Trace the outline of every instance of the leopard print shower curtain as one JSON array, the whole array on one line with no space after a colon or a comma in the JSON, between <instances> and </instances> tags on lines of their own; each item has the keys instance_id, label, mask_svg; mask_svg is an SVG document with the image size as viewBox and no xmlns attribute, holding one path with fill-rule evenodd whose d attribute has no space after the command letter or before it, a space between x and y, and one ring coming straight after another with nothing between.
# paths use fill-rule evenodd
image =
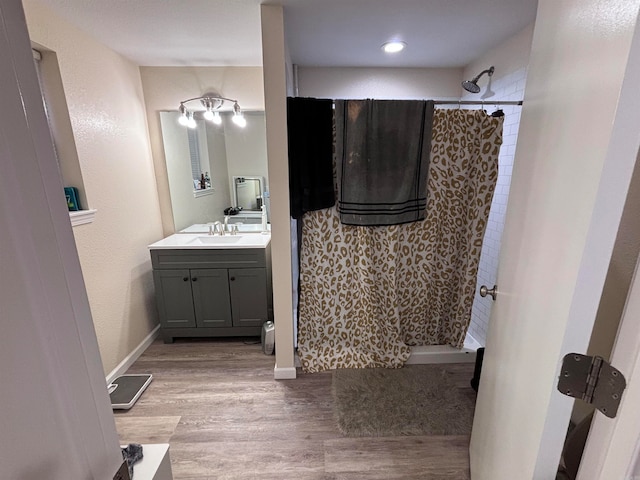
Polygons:
<instances>
[{"instance_id":1,"label":"leopard print shower curtain","mask_svg":"<svg viewBox=\"0 0 640 480\"><path fill-rule=\"evenodd\" d=\"M341 224L335 207L306 213L304 217L300 261L300 292L298 338L298 351L304 371L313 372L339 368L401 367L409 357L411 346L448 344L461 349L469 325L482 243L498 173L498 156L502 138L502 117L494 118L480 110L436 110L434 117L428 184L427 214L423 221L387 227L360 227Z\"/></svg>"}]
</instances>

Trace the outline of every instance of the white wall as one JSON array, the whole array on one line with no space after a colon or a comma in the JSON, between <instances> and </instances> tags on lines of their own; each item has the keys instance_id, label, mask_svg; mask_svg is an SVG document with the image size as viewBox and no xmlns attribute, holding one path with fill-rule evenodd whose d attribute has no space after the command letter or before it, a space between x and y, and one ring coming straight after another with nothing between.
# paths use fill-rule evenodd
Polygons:
<instances>
[{"instance_id":1,"label":"white wall","mask_svg":"<svg viewBox=\"0 0 640 480\"><path fill-rule=\"evenodd\" d=\"M267 140L268 166L270 181L272 237L272 265L276 354L276 362L274 373L276 379L296 378L294 362L293 307L292 296L292 261L288 169L286 105L287 87L286 52L284 30L283 7L275 5L261 5L262 40L264 71L265 112Z\"/></svg>"},{"instance_id":2,"label":"white wall","mask_svg":"<svg viewBox=\"0 0 640 480\"><path fill-rule=\"evenodd\" d=\"M300 67L298 69L298 78L299 96L338 99L358 99L365 98L388 99L458 99L460 95L460 83L462 79L462 69L455 68L439 69L417 68L364 68L324 67Z\"/></svg>"},{"instance_id":3,"label":"white wall","mask_svg":"<svg viewBox=\"0 0 640 480\"><path fill-rule=\"evenodd\" d=\"M499 173L481 253L479 265L476 294L474 301L469 332L483 347L485 344L493 300L489 297L481 298L478 293L480 285L487 285L490 289L496 282L501 241L507 208L515 150L519 127L521 106L502 106L505 115L503 127L503 141L499 156ZM532 24L490 51L464 69L463 78L470 79L491 66L496 67L492 78L485 75L477 82L482 89L477 95L462 90L464 100L487 100L485 109L491 113L496 108L490 104L491 100L523 100L533 29Z\"/></svg>"},{"instance_id":4,"label":"white wall","mask_svg":"<svg viewBox=\"0 0 640 480\"><path fill-rule=\"evenodd\" d=\"M0 100L3 114L0 118L0 322L2 329L0 340L0 475L3 479L28 480L108 479L113 477L122 460L90 310L52 143L42 104L25 21L20 0L3 0L0 12Z\"/></svg>"},{"instance_id":5,"label":"white wall","mask_svg":"<svg viewBox=\"0 0 640 480\"><path fill-rule=\"evenodd\" d=\"M171 111L178 110L179 102L208 93L215 93L228 98L236 99L243 110L264 110L264 93L261 67L140 67L152 151L164 236L175 233L176 227L174 223L159 115L159 111ZM226 191L221 188L217 195L220 203L228 196L228 187ZM219 180L214 174L211 179Z\"/></svg>"},{"instance_id":6,"label":"white wall","mask_svg":"<svg viewBox=\"0 0 640 480\"><path fill-rule=\"evenodd\" d=\"M159 208L139 72L136 66L67 22L36 1L26 0L24 4L31 40L56 52L68 107L89 207L98 210L94 223L73 228L105 370L109 372L147 336L157 323L150 262L146 246L162 237Z\"/></svg>"}]
</instances>

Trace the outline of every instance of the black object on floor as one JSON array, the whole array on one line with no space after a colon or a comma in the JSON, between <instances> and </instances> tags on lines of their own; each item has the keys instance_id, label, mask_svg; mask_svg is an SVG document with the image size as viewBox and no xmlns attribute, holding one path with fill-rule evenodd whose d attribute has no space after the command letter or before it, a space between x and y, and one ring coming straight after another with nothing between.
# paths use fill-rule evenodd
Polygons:
<instances>
[{"instance_id":1,"label":"black object on floor","mask_svg":"<svg viewBox=\"0 0 640 480\"><path fill-rule=\"evenodd\" d=\"M133 469L134 464L143 458L143 448L141 444L129 443L128 446L121 449L123 458L126 462L128 468L129 478L133 480L134 467Z\"/></svg>"},{"instance_id":2,"label":"black object on floor","mask_svg":"<svg viewBox=\"0 0 640 480\"><path fill-rule=\"evenodd\" d=\"M114 379L108 387L113 409L130 409L135 403L150 383L152 379L152 374L134 374L130 375L123 375Z\"/></svg>"},{"instance_id":3,"label":"black object on floor","mask_svg":"<svg viewBox=\"0 0 640 480\"><path fill-rule=\"evenodd\" d=\"M477 349L476 354L476 359L475 364L474 375L470 382L473 390L477 392L479 384L485 348L483 347Z\"/></svg>"}]
</instances>

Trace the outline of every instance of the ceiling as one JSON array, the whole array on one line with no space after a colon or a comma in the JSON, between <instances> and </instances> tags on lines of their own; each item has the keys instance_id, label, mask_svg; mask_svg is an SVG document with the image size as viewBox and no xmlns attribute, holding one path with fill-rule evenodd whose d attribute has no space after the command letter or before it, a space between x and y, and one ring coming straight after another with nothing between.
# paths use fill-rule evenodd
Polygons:
<instances>
[{"instance_id":1,"label":"ceiling","mask_svg":"<svg viewBox=\"0 0 640 480\"><path fill-rule=\"evenodd\" d=\"M278 3L284 5L286 35L293 63L308 66L462 67L534 21L538 0L283 0L279 2L258 0L38 0L72 23L140 66L261 66L260 3ZM403 40L408 45L404 52L392 57L383 53L379 46L389 39Z\"/></svg>"}]
</instances>

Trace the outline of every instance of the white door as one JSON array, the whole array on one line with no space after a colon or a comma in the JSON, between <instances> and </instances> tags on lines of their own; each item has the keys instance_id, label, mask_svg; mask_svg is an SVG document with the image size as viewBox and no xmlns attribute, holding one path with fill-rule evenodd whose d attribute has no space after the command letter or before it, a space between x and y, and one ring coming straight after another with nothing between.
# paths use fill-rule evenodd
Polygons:
<instances>
[{"instance_id":1,"label":"white door","mask_svg":"<svg viewBox=\"0 0 640 480\"><path fill-rule=\"evenodd\" d=\"M1 0L0 5L0 230L0 404L0 477L4 479L111 479L123 462L83 278L42 101L31 50L31 45L20 0Z\"/></svg>"},{"instance_id":2,"label":"white door","mask_svg":"<svg viewBox=\"0 0 640 480\"><path fill-rule=\"evenodd\" d=\"M499 292L492 313L470 447L472 480L529 479L554 479L574 400L557 393L555 386L562 357L565 353L586 351L639 144L640 108L635 100L640 49L634 39L633 52L627 66L638 15L638 1L540 0L533 41L497 282ZM636 81L622 85L625 75Z\"/></svg>"}]
</instances>

